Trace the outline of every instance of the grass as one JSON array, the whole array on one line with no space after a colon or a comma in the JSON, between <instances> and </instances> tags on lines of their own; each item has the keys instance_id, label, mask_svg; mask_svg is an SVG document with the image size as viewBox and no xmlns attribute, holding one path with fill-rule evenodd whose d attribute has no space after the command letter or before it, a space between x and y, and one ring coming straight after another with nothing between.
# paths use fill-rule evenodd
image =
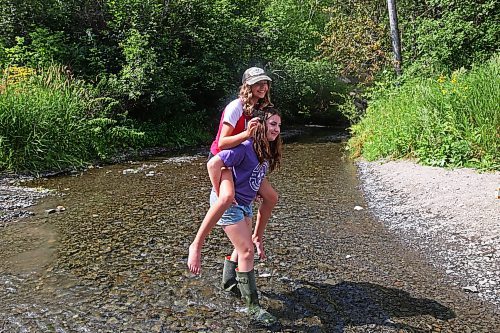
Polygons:
<instances>
[{"instance_id":1,"label":"grass","mask_svg":"<svg viewBox=\"0 0 500 333\"><path fill-rule=\"evenodd\" d=\"M499 170L500 124L500 56L496 55L488 62L468 71L464 70L457 71L448 76L441 76L437 78L415 79L395 88L381 92L374 98L360 122L350 128L353 134L347 146L354 157L362 156L369 160L384 158L416 158L421 164L446 167L471 167L483 170Z\"/></svg>"},{"instance_id":2,"label":"grass","mask_svg":"<svg viewBox=\"0 0 500 333\"><path fill-rule=\"evenodd\" d=\"M7 68L0 77L0 171L36 173L82 167L100 160L111 158L122 150L139 149L156 146L169 147L179 147L206 141L206 133L201 130L202 120L195 115L190 115L161 124L144 124L133 121L113 110L113 105L118 103L114 100L96 96L92 87L67 75L61 67L54 66L42 71L19 67Z\"/></svg>"}]
</instances>

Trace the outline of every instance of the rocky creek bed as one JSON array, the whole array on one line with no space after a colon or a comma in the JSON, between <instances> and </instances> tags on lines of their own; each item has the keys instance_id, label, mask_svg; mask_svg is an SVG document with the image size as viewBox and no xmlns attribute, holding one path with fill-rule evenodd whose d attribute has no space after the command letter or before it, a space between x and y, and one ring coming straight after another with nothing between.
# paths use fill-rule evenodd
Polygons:
<instances>
[{"instance_id":1,"label":"rocky creek bed","mask_svg":"<svg viewBox=\"0 0 500 333\"><path fill-rule=\"evenodd\" d=\"M341 144L329 142L286 144L284 165L281 171L271 176L271 182L281 195L266 234L267 260L256 265L262 304L280 319L281 325L270 330L253 326L244 314L242 301L225 294L219 286L223 257L231 248L220 228L212 232L203 251L201 276L192 276L186 269L187 249L208 206L209 181L205 170L205 155L193 155L174 158L159 158L92 169L84 173L29 182L30 190L17 185L17 179L4 179L0 191L3 213L0 217L0 302L0 332L361 332L500 332L500 312L498 288L499 238L497 217L500 203L493 197L499 174L480 175L470 171L449 171L418 166L412 164L351 162L343 156ZM456 182L456 173L465 172L466 183ZM64 207L49 214L57 206Z\"/></svg>"}]
</instances>

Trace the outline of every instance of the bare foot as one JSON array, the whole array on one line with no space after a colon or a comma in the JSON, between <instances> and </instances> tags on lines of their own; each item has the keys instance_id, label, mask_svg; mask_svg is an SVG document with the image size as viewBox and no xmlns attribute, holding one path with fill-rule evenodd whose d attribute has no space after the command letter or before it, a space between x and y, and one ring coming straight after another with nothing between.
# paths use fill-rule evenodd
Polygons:
<instances>
[{"instance_id":1,"label":"bare foot","mask_svg":"<svg viewBox=\"0 0 500 333\"><path fill-rule=\"evenodd\" d=\"M201 270L201 248L196 247L193 243L189 247L189 254L187 264L189 270L194 274L200 274Z\"/></svg>"}]
</instances>

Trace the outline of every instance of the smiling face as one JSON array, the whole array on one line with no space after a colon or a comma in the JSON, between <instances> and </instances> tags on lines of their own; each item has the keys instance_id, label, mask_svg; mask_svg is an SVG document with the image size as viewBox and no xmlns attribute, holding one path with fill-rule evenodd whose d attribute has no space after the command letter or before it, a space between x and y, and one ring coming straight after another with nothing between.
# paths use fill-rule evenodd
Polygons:
<instances>
[{"instance_id":1,"label":"smiling face","mask_svg":"<svg viewBox=\"0 0 500 333\"><path fill-rule=\"evenodd\" d=\"M267 130L266 133L266 137L268 141L272 141L276 140L276 139L280 133L281 123L281 118L279 115L275 114L270 117L266 120L266 126Z\"/></svg>"},{"instance_id":2,"label":"smiling face","mask_svg":"<svg viewBox=\"0 0 500 333\"><path fill-rule=\"evenodd\" d=\"M268 81L264 80L261 80L252 85L251 86L252 98L254 98L255 102L265 97L269 89L269 85Z\"/></svg>"}]
</instances>

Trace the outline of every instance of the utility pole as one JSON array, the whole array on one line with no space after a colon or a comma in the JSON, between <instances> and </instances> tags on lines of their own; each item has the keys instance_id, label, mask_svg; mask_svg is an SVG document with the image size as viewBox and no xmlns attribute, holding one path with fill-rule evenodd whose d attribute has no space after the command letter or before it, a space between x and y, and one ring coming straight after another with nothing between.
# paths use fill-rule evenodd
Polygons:
<instances>
[{"instance_id":1,"label":"utility pole","mask_svg":"<svg viewBox=\"0 0 500 333\"><path fill-rule=\"evenodd\" d=\"M396 6L396 0L387 0L389 16L390 24L391 36L392 44L394 55L395 69L398 76L401 75L401 67L402 63L401 48L400 34L399 34L397 13Z\"/></svg>"}]
</instances>

